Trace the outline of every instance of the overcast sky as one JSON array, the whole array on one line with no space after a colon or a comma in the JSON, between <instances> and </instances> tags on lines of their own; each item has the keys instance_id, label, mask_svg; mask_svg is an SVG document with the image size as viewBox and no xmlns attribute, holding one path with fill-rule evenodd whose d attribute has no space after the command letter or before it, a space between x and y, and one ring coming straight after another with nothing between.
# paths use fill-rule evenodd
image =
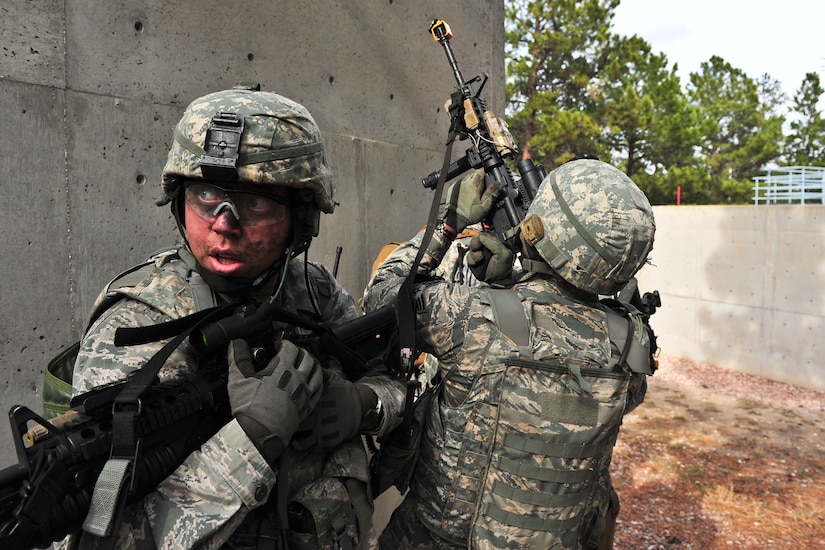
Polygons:
<instances>
[{"instance_id":1,"label":"overcast sky","mask_svg":"<svg viewBox=\"0 0 825 550\"><path fill-rule=\"evenodd\" d=\"M798 90L807 72L817 72L825 87L825 0L621 0L614 17L614 32L626 36L637 34L651 44L654 53L664 53L671 64L678 63L678 74L683 82L687 81L689 73L698 71L700 64L715 54L755 79L766 73L780 82L785 93L791 98Z\"/></svg>"}]
</instances>

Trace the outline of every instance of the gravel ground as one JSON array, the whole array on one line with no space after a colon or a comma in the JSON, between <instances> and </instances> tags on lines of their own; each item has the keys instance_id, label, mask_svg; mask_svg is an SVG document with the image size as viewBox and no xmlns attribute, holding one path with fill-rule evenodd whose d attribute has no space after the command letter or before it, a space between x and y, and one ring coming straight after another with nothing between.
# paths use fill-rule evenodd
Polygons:
<instances>
[{"instance_id":1,"label":"gravel ground","mask_svg":"<svg viewBox=\"0 0 825 550\"><path fill-rule=\"evenodd\" d=\"M825 412L825 393L778 382L765 378L713 366L707 363L700 363L672 357L659 357L660 368L651 380L651 388L656 388L663 384L687 385L712 390L714 394L739 398L743 397L757 400L768 406L806 411L813 414Z\"/></svg>"},{"instance_id":2,"label":"gravel ground","mask_svg":"<svg viewBox=\"0 0 825 550\"><path fill-rule=\"evenodd\" d=\"M615 543L616 549L825 548L825 393L775 382L767 379L681 359L661 357L659 369L650 380L647 399L639 408L627 415L614 452L613 480L622 501Z\"/></svg>"}]
</instances>

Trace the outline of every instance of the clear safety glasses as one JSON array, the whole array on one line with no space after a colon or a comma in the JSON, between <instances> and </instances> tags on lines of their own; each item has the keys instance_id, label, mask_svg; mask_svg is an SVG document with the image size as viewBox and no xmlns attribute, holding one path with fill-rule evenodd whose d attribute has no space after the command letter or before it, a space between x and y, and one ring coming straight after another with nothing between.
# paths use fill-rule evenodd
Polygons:
<instances>
[{"instance_id":1,"label":"clear safety glasses","mask_svg":"<svg viewBox=\"0 0 825 550\"><path fill-rule=\"evenodd\" d=\"M216 185L195 181L187 181L185 185L185 205L201 218L210 222L214 222L225 208L229 208L236 220L247 227L265 226L280 223L285 219L289 210L289 198L255 191L225 189Z\"/></svg>"}]
</instances>

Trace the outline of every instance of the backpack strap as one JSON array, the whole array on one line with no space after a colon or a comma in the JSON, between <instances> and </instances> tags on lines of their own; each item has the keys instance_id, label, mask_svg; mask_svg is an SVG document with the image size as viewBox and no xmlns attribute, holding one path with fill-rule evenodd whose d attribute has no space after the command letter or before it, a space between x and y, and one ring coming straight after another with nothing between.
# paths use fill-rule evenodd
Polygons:
<instances>
[{"instance_id":1,"label":"backpack strap","mask_svg":"<svg viewBox=\"0 0 825 550\"><path fill-rule=\"evenodd\" d=\"M632 305L615 300L608 299L600 301L607 317L608 338L621 352L620 357L611 356L610 368L618 365L629 368L633 372L648 375L653 375L650 363L650 351L643 343L640 337L644 332L642 328L641 315Z\"/></svg>"},{"instance_id":2,"label":"backpack strap","mask_svg":"<svg viewBox=\"0 0 825 550\"><path fill-rule=\"evenodd\" d=\"M522 305L521 297L515 290L507 289L496 289L490 288L488 292L493 313L496 320L498 329L518 346L519 354L522 358L532 358L532 348L529 343L531 334L529 321Z\"/></svg>"}]
</instances>

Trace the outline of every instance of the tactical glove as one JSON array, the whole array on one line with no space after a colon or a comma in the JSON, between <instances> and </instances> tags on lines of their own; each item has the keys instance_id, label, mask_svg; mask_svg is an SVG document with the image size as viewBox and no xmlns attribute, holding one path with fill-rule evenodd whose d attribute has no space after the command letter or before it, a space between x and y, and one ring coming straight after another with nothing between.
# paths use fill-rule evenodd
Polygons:
<instances>
[{"instance_id":1,"label":"tactical glove","mask_svg":"<svg viewBox=\"0 0 825 550\"><path fill-rule=\"evenodd\" d=\"M316 406L321 395L323 380L323 370L315 358L305 350L286 340L281 341L275 355L263 369L256 372L249 345L243 340L233 340L228 347L228 393L233 415L269 464L273 465L297 429L301 421L309 416Z\"/></svg>"},{"instance_id":2,"label":"tactical glove","mask_svg":"<svg viewBox=\"0 0 825 550\"><path fill-rule=\"evenodd\" d=\"M372 395L372 401L376 400L372 390L362 385L352 383L335 371L324 371L324 388L319 402L312 415L303 422L291 443L299 450L305 450L313 447L332 448L350 439L361 431L361 426L364 414L364 401L368 399L367 394Z\"/></svg>"},{"instance_id":3,"label":"tactical glove","mask_svg":"<svg viewBox=\"0 0 825 550\"><path fill-rule=\"evenodd\" d=\"M478 279L488 283L505 285L512 284L513 280L512 274L514 258L514 254L490 232L478 232L471 240L469 245L470 249L466 257L467 265L471 268Z\"/></svg>"},{"instance_id":4,"label":"tactical glove","mask_svg":"<svg viewBox=\"0 0 825 550\"><path fill-rule=\"evenodd\" d=\"M445 224L457 234L464 230L467 226L484 220L503 192L502 184L496 181L485 188L484 171L478 170L458 182L452 184L447 191L442 214Z\"/></svg>"}]
</instances>

